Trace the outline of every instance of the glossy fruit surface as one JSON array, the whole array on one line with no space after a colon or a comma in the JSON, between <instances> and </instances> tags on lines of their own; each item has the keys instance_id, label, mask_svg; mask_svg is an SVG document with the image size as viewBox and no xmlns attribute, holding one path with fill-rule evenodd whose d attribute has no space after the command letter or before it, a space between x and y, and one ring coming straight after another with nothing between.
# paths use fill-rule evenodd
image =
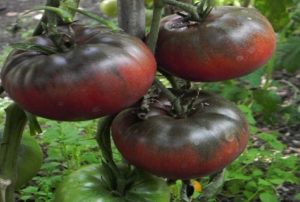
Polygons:
<instances>
[{"instance_id":1,"label":"glossy fruit surface","mask_svg":"<svg viewBox=\"0 0 300 202\"><path fill-rule=\"evenodd\" d=\"M72 35L73 44L67 52L52 54L48 55L39 51L30 50L24 51L18 50L13 52L7 59L1 72L2 84L9 96L24 109L36 115L51 119L67 121L80 120L86 120L100 117L106 115L115 113L131 105L141 98L152 84L156 71L156 63L153 55L143 42L136 38L120 32L114 32L107 28L103 27L87 27L82 25L74 24L69 27L60 28L62 31ZM46 48L54 48L53 44L46 36L40 36L32 39L31 42L39 46ZM72 30L70 34L68 29Z\"/></svg>"},{"instance_id":2,"label":"glossy fruit surface","mask_svg":"<svg viewBox=\"0 0 300 202\"><path fill-rule=\"evenodd\" d=\"M177 118L172 116L172 107L170 102L162 96L154 99L153 103L150 104L150 110L143 121L138 115L140 109L134 108L125 110L118 114L114 120L112 126L112 135L116 146L124 158L130 163L137 167L156 175L173 179L188 179L195 178L211 174L221 170L240 155L245 148L248 140L248 126L244 117L236 106L232 103L216 95L205 92L199 92L195 90L185 92L176 93L181 99L182 104L190 108L182 118Z\"/></svg>"},{"instance_id":3,"label":"glossy fruit surface","mask_svg":"<svg viewBox=\"0 0 300 202\"><path fill-rule=\"evenodd\" d=\"M118 194L118 192L114 191L107 186L108 179L106 173L103 168L96 165L89 165L78 170L73 173L65 179L63 181L56 191L55 202L166 202L170 201L170 194L169 189L167 185L164 180L139 171L133 181L123 194Z\"/></svg>"},{"instance_id":4,"label":"glossy fruit surface","mask_svg":"<svg viewBox=\"0 0 300 202\"><path fill-rule=\"evenodd\" d=\"M20 146L18 152L16 173L17 177L16 186L15 184L16 190L20 188L24 185L36 175L40 169L42 165L43 159L43 154L42 150L40 146L34 138L28 135L24 135L22 138ZM2 141L2 133L0 133L0 141Z\"/></svg>"},{"instance_id":5,"label":"glossy fruit surface","mask_svg":"<svg viewBox=\"0 0 300 202\"><path fill-rule=\"evenodd\" d=\"M253 8L232 7L228 6L226 7L218 7L212 10L208 17L201 22L185 21L183 17L176 15L168 16L162 19L161 23L156 52L157 62L167 71L181 78L193 81L220 81L239 77L247 74L255 70L267 62L272 55L275 49L276 41L275 34L271 25L266 18Z\"/></svg>"}]
</instances>

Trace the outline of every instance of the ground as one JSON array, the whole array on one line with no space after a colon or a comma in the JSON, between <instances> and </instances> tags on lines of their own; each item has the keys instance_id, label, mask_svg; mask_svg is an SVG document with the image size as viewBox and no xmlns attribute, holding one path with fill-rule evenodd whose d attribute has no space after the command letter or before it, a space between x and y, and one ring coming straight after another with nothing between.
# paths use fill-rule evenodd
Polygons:
<instances>
[{"instance_id":1,"label":"ground","mask_svg":"<svg viewBox=\"0 0 300 202\"><path fill-rule=\"evenodd\" d=\"M36 11L26 15L24 15L24 12L29 11L28 10L40 5L44 5L45 0L18 0L8 1L7 9L0 11L0 52L5 47L13 43L18 41L22 37L29 36L31 32L27 30L32 30L38 22L41 13ZM300 88L300 72L293 74L282 71L276 71L274 74L274 79L285 84L286 85L282 85L282 89L278 89L278 92L284 101L287 102L291 101L296 102L295 105L299 107L300 103L296 99L296 101L292 99L295 94L296 93L300 94L299 90ZM278 127L281 134L280 138L288 147L285 153L296 153L300 154L300 124L297 124L293 126L287 126L283 125ZM287 184L281 188L280 191L283 201L287 201L289 195L300 192L300 187L297 187ZM89 9L94 11L99 12L98 7L98 0L87 0L83 2L82 6ZM21 24L20 22L17 26L16 22L19 17Z\"/></svg>"}]
</instances>

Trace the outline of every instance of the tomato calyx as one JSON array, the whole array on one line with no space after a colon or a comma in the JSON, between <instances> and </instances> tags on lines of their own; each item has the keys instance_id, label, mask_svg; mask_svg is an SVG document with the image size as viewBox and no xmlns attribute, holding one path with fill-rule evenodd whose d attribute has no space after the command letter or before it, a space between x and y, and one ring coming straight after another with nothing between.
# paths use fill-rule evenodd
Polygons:
<instances>
[{"instance_id":1,"label":"tomato calyx","mask_svg":"<svg viewBox=\"0 0 300 202\"><path fill-rule=\"evenodd\" d=\"M171 27L173 28L178 28L195 25L196 24L205 20L210 13L214 7L212 4L211 0L204 0L200 2L197 2L193 5L195 6L197 11L197 15L196 16L192 14L185 12L177 12L176 14L181 16L184 19L180 22L171 25L175 27Z\"/></svg>"},{"instance_id":2,"label":"tomato calyx","mask_svg":"<svg viewBox=\"0 0 300 202\"><path fill-rule=\"evenodd\" d=\"M172 117L176 119L184 119L192 115L199 107L203 108L211 106L210 104L198 98L201 96L201 91L197 89L167 89L172 93L173 93L177 100L170 100L160 89L156 89L149 92L148 93L141 102L139 108L135 112L140 120L145 120L152 116L156 115L155 111L163 111L167 115ZM176 111L175 102L177 102L180 104L181 110L180 112Z\"/></svg>"}]
</instances>

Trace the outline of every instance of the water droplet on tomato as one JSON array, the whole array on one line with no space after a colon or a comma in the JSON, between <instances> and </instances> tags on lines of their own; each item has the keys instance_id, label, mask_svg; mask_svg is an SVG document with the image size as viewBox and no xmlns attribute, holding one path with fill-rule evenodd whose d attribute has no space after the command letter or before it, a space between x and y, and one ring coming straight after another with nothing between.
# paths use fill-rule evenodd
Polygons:
<instances>
[{"instance_id":1,"label":"water droplet on tomato","mask_svg":"<svg viewBox=\"0 0 300 202\"><path fill-rule=\"evenodd\" d=\"M232 133L226 133L225 136L226 141L231 142L233 141L235 137L234 136Z\"/></svg>"}]
</instances>

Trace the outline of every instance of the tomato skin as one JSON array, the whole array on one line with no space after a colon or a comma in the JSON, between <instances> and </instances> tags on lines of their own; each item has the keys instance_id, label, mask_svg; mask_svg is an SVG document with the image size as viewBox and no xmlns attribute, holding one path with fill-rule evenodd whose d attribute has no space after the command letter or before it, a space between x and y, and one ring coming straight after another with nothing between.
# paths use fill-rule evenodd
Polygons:
<instances>
[{"instance_id":1,"label":"tomato skin","mask_svg":"<svg viewBox=\"0 0 300 202\"><path fill-rule=\"evenodd\" d=\"M136 38L123 33L113 32L109 28L99 27L92 28L74 24L72 26L76 46L68 52L48 55L33 51L14 51L8 58L1 72L2 84L9 96L24 109L32 113L46 118L65 121L82 120L86 120L100 117L106 115L115 113L131 105L141 98L152 84L156 71L156 63L153 55L143 42ZM42 35L31 40L35 43L47 47L53 46L50 40Z\"/></svg>"},{"instance_id":2,"label":"tomato skin","mask_svg":"<svg viewBox=\"0 0 300 202\"><path fill-rule=\"evenodd\" d=\"M76 171L66 178L63 181L56 191L55 198L54 202L81 202L85 201L92 202L96 202L100 201L107 202L131 202L135 201L140 202L166 202L170 201L170 193L169 189L167 185L163 180L145 173L139 172L138 176L132 184L127 190L124 196L113 195L112 191L107 187L107 183L105 183L100 179L105 179L105 173L102 167L99 167L99 165L90 165L80 169Z\"/></svg>"},{"instance_id":3,"label":"tomato skin","mask_svg":"<svg viewBox=\"0 0 300 202\"><path fill-rule=\"evenodd\" d=\"M41 167L43 162L43 153L41 148L34 138L28 135L24 135L22 138L18 153L16 165L16 175L17 177L15 187L17 189L21 188L24 185L29 181L37 174ZM0 141L1 143L3 137L1 132L0 135Z\"/></svg>"},{"instance_id":4,"label":"tomato skin","mask_svg":"<svg viewBox=\"0 0 300 202\"><path fill-rule=\"evenodd\" d=\"M274 31L271 25L266 18L253 8L245 8L225 6L213 9L207 18L202 22L191 22L187 23L183 22L183 17L176 15L166 16L161 23L156 52L157 62L168 72L182 78L193 81L220 81L239 77L247 74L255 70L264 64L271 57L276 45L276 40Z\"/></svg>"},{"instance_id":5,"label":"tomato skin","mask_svg":"<svg viewBox=\"0 0 300 202\"><path fill-rule=\"evenodd\" d=\"M189 179L196 178L217 172L222 169L240 155L245 148L248 140L248 127L244 117L235 105L218 96L204 92L201 92L196 100L195 111L188 114L186 118L175 118L170 115L171 103L164 98L158 98L156 102L150 105L150 111L147 119L142 120L137 117L138 109L131 108L123 111L117 115L112 124L112 136L116 146L124 158L130 163L144 170L156 175L173 179ZM196 90L191 92L177 94L183 99L183 103L195 98Z\"/></svg>"}]
</instances>

